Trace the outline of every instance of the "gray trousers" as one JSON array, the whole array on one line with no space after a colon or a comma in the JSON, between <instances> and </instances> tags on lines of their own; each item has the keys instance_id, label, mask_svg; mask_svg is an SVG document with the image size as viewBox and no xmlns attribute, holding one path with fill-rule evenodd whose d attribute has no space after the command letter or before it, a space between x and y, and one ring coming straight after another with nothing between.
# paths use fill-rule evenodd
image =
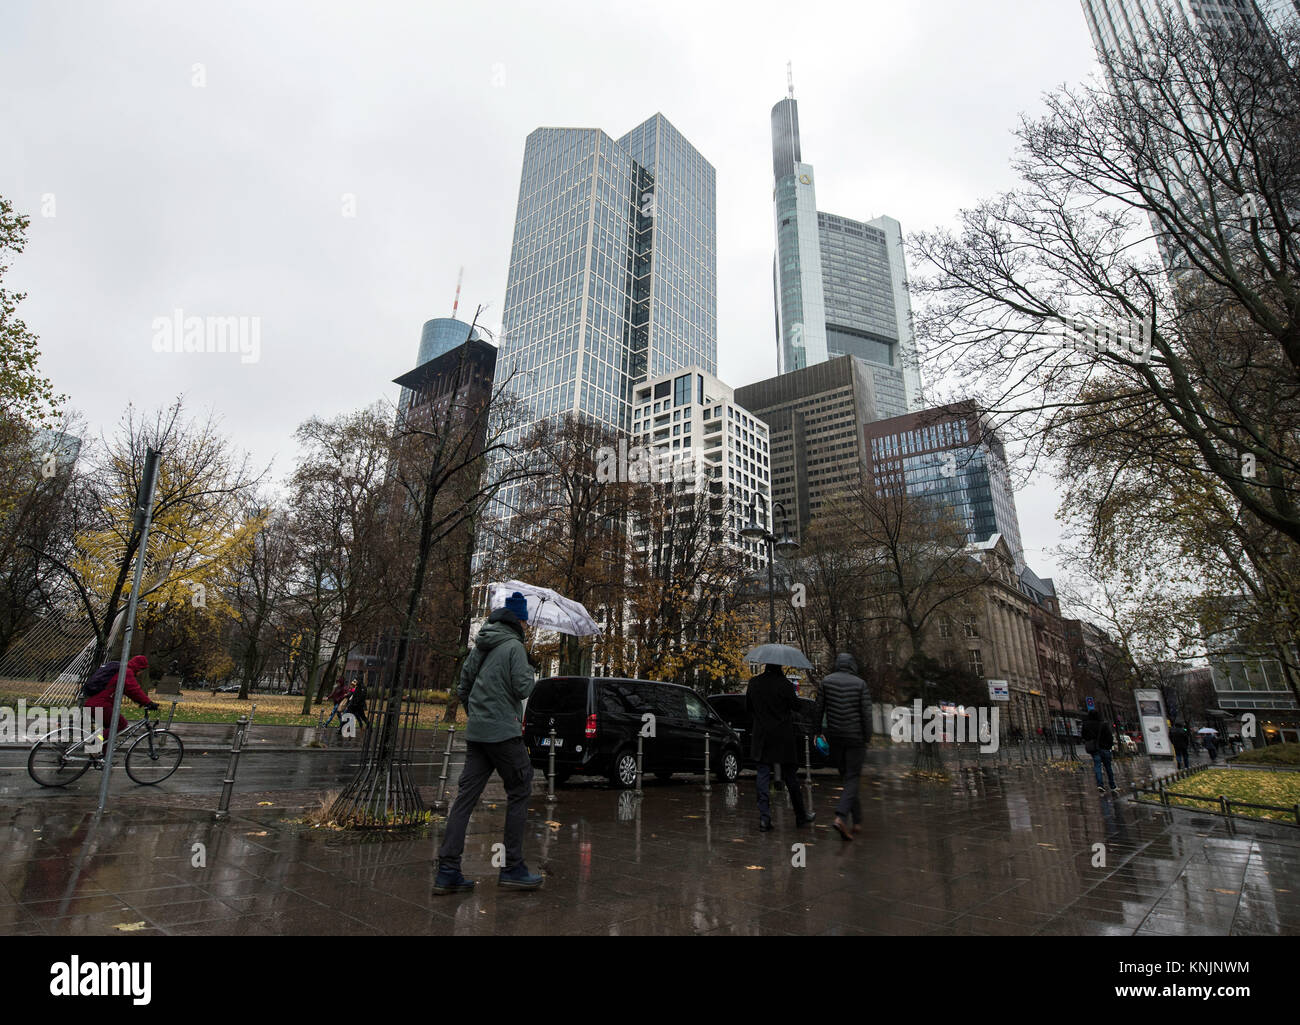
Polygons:
<instances>
[{"instance_id":1,"label":"gray trousers","mask_svg":"<svg viewBox=\"0 0 1300 1025\"><path fill-rule=\"evenodd\" d=\"M523 738L516 738L494 743L467 742L465 761L458 783L457 795L448 816L444 838L438 852L439 864L444 867L459 869L470 817L492 772L496 771L503 781L508 798L504 836L506 871L523 862L523 838L527 813L527 801L531 795L534 773Z\"/></svg>"},{"instance_id":2,"label":"gray trousers","mask_svg":"<svg viewBox=\"0 0 1300 1025\"><path fill-rule=\"evenodd\" d=\"M835 810L836 815L842 819L851 816L853 824L859 824L863 821L860 797L860 776L865 758L865 746L859 741L838 739L832 736L829 740L843 783L843 789Z\"/></svg>"}]
</instances>

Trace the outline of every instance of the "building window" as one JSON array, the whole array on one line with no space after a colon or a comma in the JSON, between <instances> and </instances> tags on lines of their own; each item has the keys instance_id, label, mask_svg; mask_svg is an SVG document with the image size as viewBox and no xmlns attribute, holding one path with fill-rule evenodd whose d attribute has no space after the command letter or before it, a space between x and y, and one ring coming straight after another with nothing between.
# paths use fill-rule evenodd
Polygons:
<instances>
[{"instance_id":1,"label":"building window","mask_svg":"<svg viewBox=\"0 0 1300 1025\"><path fill-rule=\"evenodd\" d=\"M947 616L941 616L939 622L939 637L945 639L952 637L951 622Z\"/></svg>"},{"instance_id":2,"label":"building window","mask_svg":"<svg viewBox=\"0 0 1300 1025\"><path fill-rule=\"evenodd\" d=\"M969 650L968 655L968 663L970 670L974 675L982 677L984 669L981 649L975 648Z\"/></svg>"},{"instance_id":3,"label":"building window","mask_svg":"<svg viewBox=\"0 0 1300 1025\"><path fill-rule=\"evenodd\" d=\"M976 620L976 616L972 614L964 616L964 636L976 638L980 636Z\"/></svg>"},{"instance_id":4,"label":"building window","mask_svg":"<svg viewBox=\"0 0 1300 1025\"><path fill-rule=\"evenodd\" d=\"M682 406L687 405L691 402L690 389L690 375L684 375L674 380L674 398L673 402L674 406Z\"/></svg>"}]
</instances>

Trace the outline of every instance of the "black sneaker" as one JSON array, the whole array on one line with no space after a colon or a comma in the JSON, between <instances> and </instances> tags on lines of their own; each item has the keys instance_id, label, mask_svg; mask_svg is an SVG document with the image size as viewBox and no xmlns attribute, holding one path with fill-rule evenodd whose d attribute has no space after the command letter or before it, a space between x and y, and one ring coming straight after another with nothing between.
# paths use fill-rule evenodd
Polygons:
<instances>
[{"instance_id":1,"label":"black sneaker","mask_svg":"<svg viewBox=\"0 0 1300 1025\"><path fill-rule=\"evenodd\" d=\"M813 812L806 815L805 817L796 819L796 826L801 827L813 824L816 818L816 813Z\"/></svg>"},{"instance_id":2,"label":"black sneaker","mask_svg":"<svg viewBox=\"0 0 1300 1025\"><path fill-rule=\"evenodd\" d=\"M436 895L446 895L456 893L473 891L475 882L464 877L459 869L445 868L440 867L437 874L432 892Z\"/></svg>"},{"instance_id":3,"label":"black sneaker","mask_svg":"<svg viewBox=\"0 0 1300 1025\"><path fill-rule=\"evenodd\" d=\"M499 887L504 888L526 890L537 890L542 888L545 878L541 875L534 875L528 869L525 863L521 862L513 868L501 871L498 882Z\"/></svg>"},{"instance_id":4,"label":"black sneaker","mask_svg":"<svg viewBox=\"0 0 1300 1025\"><path fill-rule=\"evenodd\" d=\"M773 825L770 819L760 818L759 829L760 832L768 832L773 830Z\"/></svg>"}]
</instances>

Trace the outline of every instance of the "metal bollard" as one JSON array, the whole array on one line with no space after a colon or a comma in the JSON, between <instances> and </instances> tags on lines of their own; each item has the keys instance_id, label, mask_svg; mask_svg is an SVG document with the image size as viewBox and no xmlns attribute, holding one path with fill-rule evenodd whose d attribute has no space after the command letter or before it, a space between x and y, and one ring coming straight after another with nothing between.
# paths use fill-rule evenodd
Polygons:
<instances>
[{"instance_id":1,"label":"metal bollard","mask_svg":"<svg viewBox=\"0 0 1300 1025\"><path fill-rule=\"evenodd\" d=\"M711 785L710 778L711 774L710 755L710 735L706 732L704 738L704 773L705 777L704 784L704 793L711 793Z\"/></svg>"},{"instance_id":2,"label":"metal bollard","mask_svg":"<svg viewBox=\"0 0 1300 1025\"><path fill-rule=\"evenodd\" d=\"M548 786L547 799L548 803L553 803L555 799L555 761L556 731L552 726L549 734L548 773L547 771Z\"/></svg>"},{"instance_id":3,"label":"metal bollard","mask_svg":"<svg viewBox=\"0 0 1300 1025\"><path fill-rule=\"evenodd\" d=\"M805 753L805 761L806 781L810 786L812 782L811 775L811 743L809 735L805 733L804 741Z\"/></svg>"},{"instance_id":4,"label":"metal bollard","mask_svg":"<svg viewBox=\"0 0 1300 1025\"><path fill-rule=\"evenodd\" d=\"M250 712L247 718L250 723L252 722L256 712L257 704L253 703L251 707Z\"/></svg>"},{"instance_id":5,"label":"metal bollard","mask_svg":"<svg viewBox=\"0 0 1300 1025\"><path fill-rule=\"evenodd\" d=\"M178 701L174 700L171 702L171 706L167 723L165 728L170 729L173 722Z\"/></svg>"},{"instance_id":6,"label":"metal bollard","mask_svg":"<svg viewBox=\"0 0 1300 1025\"><path fill-rule=\"evenodd\" d=\"M638 733L637 744L637 765L635 791L639 796L643 791L642 781L643 775L643 736Z\"/></svg>"},{"instance_id":7,"label":"metal bollard","mask_svg":"<svg viewBox=\"0 0 1300 1025\"><path fill-rule=\"evenodd\" d=\"M445 807L445 799L446 787L449 776L450 760L455 738L456 726L453 722L449 728L447 742L445 746L438 795L434 806L440 808Z\"/></svg>"},{"instance_id":8,"label":"metal bollard","mask_svg":"<svg viewBox=\"0 0 1300 1025\"><path fill-rule=\"evenodd\" d=\"M237 723L227 770L219 803L219 807L214 816L214 820L221 821L229 818L229 804L233 789L239 758L243 745L246 732L250 722L249 717L241 716Z\"/></svg>"}]
</instances>

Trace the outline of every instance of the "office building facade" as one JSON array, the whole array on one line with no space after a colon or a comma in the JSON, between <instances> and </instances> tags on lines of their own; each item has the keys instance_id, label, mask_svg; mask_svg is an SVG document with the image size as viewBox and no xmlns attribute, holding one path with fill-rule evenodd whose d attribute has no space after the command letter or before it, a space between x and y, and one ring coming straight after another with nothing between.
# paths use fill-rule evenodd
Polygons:
<instances>
[{"instance_id":1,"label":"office building facade","mask_svg":"<svg viewBox=\"0 0 1300 1025\"><path fill-rule=\"evenodd\" d=\"M884 216L864 222L816 210L814 168L802 160L797 104L792 95L778 102L771 115L774 191L775 250L773 272L779 374L791 372L849 354L867 362L875 379L882 416L899 415L921 407L922 397L900 224Z\"/></svg>"},{"instance_id":2,"label":"office building facade","mask_svg":"<svg viewBox=\"0 0 1300 1025\"><path fill-rule=\"evenodd\" d=\"M752 509L771 509L771 471L768 428L763 420L737 402L734 390L700 366L651 378L634 390L632 445L658 457L660 467L681 468L678 476L692 498L702 489L708 489L711 526L721 532L721 540L743 554L746 567L754 571L767 568L766 546L741 536L740 532L749 521Z\"/></svg>"},{"instance_id":3,"label":"office building facade","mask_svg":"<svg viewBox=\"0 0 1300 1025\"><path fill-rule=\"evenodd\" d=\"M969 542L986 541L994 533L1003 535L1019 570L1024 568L1024 552L1003 444L978 411L974 403L967 401L870 423L865 429L867 475L878 495L903 494L925 497L952 511L967 525Z\"/></svg>"},{"instance_id":4,"label":"office building facade","mask_svg":"<svg viewBox=\"0 0 1300 1025\"><path fill-rule=\"evenodd\" d=\"M631 387L647 378L692 365L716 372L716 176L713 166L659 113L617 140L596 129L538 128L526 142L503 316L499 364L513 391L527 404L530 421L571 412L625 433L630 426Z\"/></svg>"},{"instance_id":5,"label":"office building facade","mask_svg":"<svg viewBox=\"0 0 1300 1025\"><path fill-rule=\"evenodd\" d=\"M478 329L457 319L449 318L435 318L425 322L422 328L416 364L417 369L445 354L454 350L468 341L482 339ZM401 392L400 409L407 410L415 399L415 393L404 387Z\"/></svg>"},{"instance_id":6,"label":"office building facade","mask_svg":"<svg viewBox=\"0 0 1300 1025\"><path fill-rule=\"evenodd\" d=\"M1102 52L1109 55L1142 44L1161 23L1162 11L1167 8L1177 22L1187 27L1200 30L1250 31L1262 24L1276 31L1300 24L1300 6L1294 0L1164 0L1081 0L1083 11L1095 46Z\"/></svg>"},{"instance_id":7,"label":"office building facade","mask_svg":"<svg viewBox=\"0 0 1300 1025\"><path fill-rule=\"evenodd\" d=\"M867 425L879 417L874 369L867 361L845 355L739 388L735 390L736 401L767 424L771 449L771 489L773 502L780 502L788 514L790 531L798 540L807 527L837 494L863 488L870 479L866 472L864 434Z\"/></svg>"}]
</instances>

